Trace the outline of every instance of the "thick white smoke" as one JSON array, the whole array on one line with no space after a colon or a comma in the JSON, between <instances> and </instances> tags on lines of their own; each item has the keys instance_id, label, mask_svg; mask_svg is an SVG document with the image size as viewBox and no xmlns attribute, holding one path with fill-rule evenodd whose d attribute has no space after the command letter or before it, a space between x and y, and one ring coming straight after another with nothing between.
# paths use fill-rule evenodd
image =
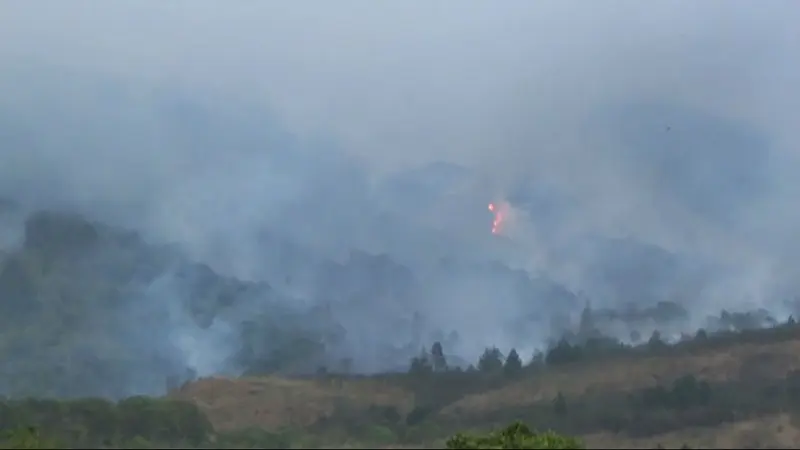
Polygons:
<instances>
[{"instance_id":1,"label":"thick white smoke","mask_svg":"<svg viewBox=\"0 0 800 450\"><path fill-rule=\"evenodd\" d=\"M453 351L473 360L486 344L535 348L551 335L550 317L568 312L578 315L583 303L552 302L556 289L546 283L530 299L517 293L518 278L499 270L447 269L498 260L534 278L553 280L590 298L594 307L674 301L689 309L693 327L723 308L765 307L778 316L792 312L783 302L798 290L798 146L800 55L800 4L795 2L705 1L610 2L598 9L579 2L535 3L520 0L499 3L467 2L451 5L333 2L311 8L297 4L178 1L156 5L131 1L52 4L45 11L26 1L0 3L0 195L30 207L59 207L139 231L151 242L175 242L193 258L227 276L276 284L302 302L324 288L313 267L326 261L344 262L353 249L385 254L409 267L419 281L415 299L399 307L372 290L362 304L335 311L347 326L353 348L374 347L360 362L362 370L385 368L381 344L398 346L420 335L457 332ZM233 344L223 321L201 332L160 302L163 334L134 331L129 338L151 349L169 340L181 361L203 372L228 369L225 355ZM491 236L487 202L501 202L506 212L499 236ZM365 271L347 282L365 291L379 275ZM17 225L0 229L0 240L7 247L20 240ZM152 300L177 301L166 285L147 290ZM415 311L425 318L412 326L403 321ZM281 247L289 240L308 252Z\"/></svg>"}]
</instances>

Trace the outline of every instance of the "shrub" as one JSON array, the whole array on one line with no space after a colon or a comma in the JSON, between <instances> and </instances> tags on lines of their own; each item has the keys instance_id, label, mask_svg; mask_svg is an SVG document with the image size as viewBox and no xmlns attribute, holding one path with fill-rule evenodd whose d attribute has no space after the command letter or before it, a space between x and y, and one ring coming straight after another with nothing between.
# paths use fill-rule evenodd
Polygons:
<instances>
[{"instance_id":1,"label":"shrub","mask_svg":"<svg viewBox=\"0 0 800 450\"><path fill-rule=\"evenodd\" d=\"M0 438L0 449L49 449L64 448L56 441L42 437L37 429L33 427L27 427L25 428L20 428L3 432Z\"/></svg>"},{"instance_id":2,"label":"shrub","mask_svg":"<svg viewBox=\"0 0 800 450\"><path fill-rule=\"evenodd\" d=\"M448 449L584 449L583 444L578 439L562 436L551 431L541 433L533 432L522 423L517 422L504 429L481 436L472 436L460 433L448 439L446 445Z\"/></svg>"}]
</instances>

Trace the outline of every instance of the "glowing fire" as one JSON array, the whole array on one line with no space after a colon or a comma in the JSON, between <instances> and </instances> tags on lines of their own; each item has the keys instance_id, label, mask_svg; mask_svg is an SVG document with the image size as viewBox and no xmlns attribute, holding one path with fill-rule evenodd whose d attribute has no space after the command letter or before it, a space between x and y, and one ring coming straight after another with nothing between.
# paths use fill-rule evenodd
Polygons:
<instances>
[{"instance_id":1,"label":"glowing fire","mask_svg":"<svg viewBox=\"0 0 800 450\"><path fill-rule=\"evenodd\" d=\"M504 217L502 211L497 207L496 207L494 203L489 203L488 208L489 211L494 213L494 217L491 230L492 234L497 234L500 232Z\"/></svg>"}]
</instances>

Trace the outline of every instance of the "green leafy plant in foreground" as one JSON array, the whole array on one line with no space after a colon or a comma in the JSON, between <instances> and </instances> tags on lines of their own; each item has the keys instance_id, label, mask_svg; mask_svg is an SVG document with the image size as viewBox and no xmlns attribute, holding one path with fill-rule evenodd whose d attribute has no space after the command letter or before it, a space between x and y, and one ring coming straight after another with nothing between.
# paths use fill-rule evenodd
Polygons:
<instances>
[{"instance_id":1,"label":"green leafy plant in foreground","mask_svg":"<svg viewBox=\"0 0 800 450\"><path fill-rule=\"evenodd\" d=\"M585 448L580 440L570 437L562 436L552 431L548 431L543 433L533 432L526 426L519 421L504 429L492 432L486 435L476 436L459 433L447 440L446 447L450 449L581 449Z\"/></svg>"},{"instance_id":2,"label":"green leafy plant in foreground","mask_svg":"<svg viewBox=\"0 0 800 450\"><path fill-rule=\"evenodd\" d=\"M39 432L35 427L21 427L17 429L0 433L0 449L50 449L63 448L56 441L42 437Z\"/></svg>"}]
</instances>

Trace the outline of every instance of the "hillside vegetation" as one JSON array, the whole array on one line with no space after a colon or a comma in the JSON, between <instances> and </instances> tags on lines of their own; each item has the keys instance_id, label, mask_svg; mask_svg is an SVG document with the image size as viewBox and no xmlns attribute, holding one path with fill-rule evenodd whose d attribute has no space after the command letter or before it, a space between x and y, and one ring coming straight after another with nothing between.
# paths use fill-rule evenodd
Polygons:
<instances>
[{"instance_id":1,"label":"hillside vegetation","mask_svg":"<svg viewBox=\"0 0 800 450\"><path fill-rule=\"evenodd\" d=\"M352 359L340 352L344 331L329 308L292 309L289 295L269 283L247 282L220 275L207 266L194 263L175 247L146 244L140 236L67 214L40 211L26 217L23 242L0 257L0 354L4 358L0 374L0 426L10 447L146 448L151 447L196 448L387 447L540 445L604 447L678 446L707 447L800 446L797 412L800 407L800 328L792 318L779 323L763 311L740 313L721 312L713 327L673 341L657 332L630 345L602 333L602 321L614 314L585 307L578 327L533 356L489 347L472 365L452 356L448 347L455 338L432 340L423 352L401 349L386 358L411 355L397 372L356 376ZM351 295L356 304L372 295L410 295L402 283L404 271L385 257L357 255L344 265L319 264L321 280L398 270L362 292L348 293L348 284L329 284L332 297ZM662 303L651 309L624 313L665 324L682 313L676 304ZM223 368L216 376L200 376L195 367ZM229 338L238 345L219 348Z\"/></svg>"},{"instance_id":2,"label":"hillside vegetation","mask_svg":"<svg viewBox=\"0 0 800 450\"><path fill-rule=\"evenodd\" d=\"M513 357L494 367L485 362L474 370L420 370L415 364L409 373L364 377L324 375L303 378L259 377L234 379L214 378L188 382L162 399L135 397L117 403L96 399L66 401L46 400L6 400L2 405L2 420L7 432L33 426L47 441L87 447L132 446L211 447L215 446L263 448L345 446L350 447L445 446L447 439L462 433L463 439L519 421L540 432L550 431L577 438L588 447L642 448L658 446L704 448L792 448L800 444L800 369L800 328L792 323L765 330L705 336L672 346L643 346L612 355L558 364L546 363L553 350L541 361L514 368ZM481 439L470 438L473 445Z\"/></svg>"},{"instance_id":3,"label":"hillside vegetation","mask_svg":"<svg viewBox=\"0 0 800 450\"><path fill-rule=\"evenodd\" d=\"M792 323L765 330L708 335L675 345L644 346L617 353L564 363L534 362L516 370L508 368L508 359L495 370L458 371L424 372L358 378L333 376L289 380L273 378L243 379L207 379L187 384L171 396L196 403L218 430L257 428L276 430L302 429L329 442L352 445L354 441L415 444L437 442L463 429L490 430L519 419L533 427L582 437L589 446L682 445L723 448L742 438L739 447L753 444L788 447L798 444L794 418L800 402L800 329Z\"/></svg>"}]
</instances>

